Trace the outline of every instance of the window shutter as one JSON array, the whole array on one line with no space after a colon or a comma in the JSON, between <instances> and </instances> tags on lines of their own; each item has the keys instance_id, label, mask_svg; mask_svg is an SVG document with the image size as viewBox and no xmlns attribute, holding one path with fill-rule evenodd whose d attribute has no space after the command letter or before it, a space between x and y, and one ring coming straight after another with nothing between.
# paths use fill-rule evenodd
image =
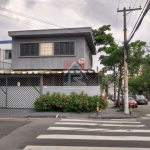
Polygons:
<instances>
[{"instance_id":1,"label":"window shutter","mask_svg":"<svg viewBox=\"0 0 150 150\"><path fill-rule=\"evenodd\" d=\"M30 44L30 55L33 56L34 56L34 44Z\"/></svg>"},{"instance_id":2,"label":"window shutter","mask_svg":"<svg viewBox=\"0 0 150 150\"><path fill-rule=\"evenodd\" d=\"M74 42L70 42L70 48L69 53L70 55L74 55Z\"/></svg>"},{"instance_id":3,"label":"window shutter","mask_svg":"<svg viewBox=\"0 0 150 150\"><path fill-rule=\"evenodd\" d=\"M65 44L66 43L61 42L60 45L60 53L58 54L63 55L64 54Z\"/></svg>"},{"instance_id":4,"label":"window shutter","mask_svg":"<svg viewBox=\"0 0 150 150\"><path fill-rule=\"evenodd\" d=\"M34 46L34 56L39 56L39 43L35 43Z\"/></svg>"},{"instance_id":5,"label":"window shutter","mask_svg":"<svg viewBox=\"0 0 150 150\"><path fill-rule=\"evenodd\" d=\"M54 53L55 55L59 55L60 53L60 46L59 42L55 42L54 45Z\"/></svg>"},{"instance_id":6,"label":"window shutter","mask_svg":"<svg viewBox=\"0 0 150 150\"><path fill-rule=\"evenodd\" d=\"M69 42L66 42L65 45L64 54L69 55Z\"/></svg>"},{"instance_id":7,"label":"window shutter","mask_svg":"<svg viewBox=\"0 0 150 150\"><path fill-rule=\"evenodd\" d=\"M20 47L20 56L24 56L25 54L25 44L21 44Z\"/></svg>"},{"instance_id":8,"label":"window shutter","mask_svg":"<svg viewBox=\"0 0 150 150\"><path fill-rule=\"evenodd\" d=\"M25 56L30 56L30 45L29 44L25 44Z\"/></svg>"}]
</instances>

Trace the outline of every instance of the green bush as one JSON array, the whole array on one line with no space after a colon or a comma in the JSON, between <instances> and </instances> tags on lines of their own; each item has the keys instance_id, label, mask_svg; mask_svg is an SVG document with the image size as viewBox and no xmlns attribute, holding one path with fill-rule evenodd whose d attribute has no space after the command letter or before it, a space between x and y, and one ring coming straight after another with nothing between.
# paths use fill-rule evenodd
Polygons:
<instances>
[{"instance_id":1,"label":"green bush","mask_svg":"<svg viewBox=\"0 0 150 150\"><path fill-rule=\"evenodd\" d=\"M107 106L107 102L106 97L96 95L94 96L89 96L83 92L82 92L79 94L73 92L69 95L62 94L58 93L54 93L50 94L49 92L47 93L36 99L36 100L34 103L35 109L42 111L50 111L67 112L86 112L95 111L96 109L96 105L98 101L100 109L105 109Z\"/></svg>"}]
</instances>

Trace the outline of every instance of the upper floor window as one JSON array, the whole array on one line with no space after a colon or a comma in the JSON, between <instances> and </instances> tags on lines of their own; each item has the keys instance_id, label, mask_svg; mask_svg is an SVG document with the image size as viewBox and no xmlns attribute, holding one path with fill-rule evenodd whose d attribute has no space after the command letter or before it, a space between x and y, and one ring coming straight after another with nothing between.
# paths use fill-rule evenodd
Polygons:
<instances>
[{"instance_id":1,"label":"upper floor window","mask_svg":"<svg viewBox=\"0 0 150 150\"><path fill-rule=\"evenodd\" d=\"M39 43L23 43L21 44L20 45L20 56L39 56Z\"/></svg>"},{"instance_id":2,"label":"upper floor window","mask_svg":"<svg viewBox=\"0 0 150 150\"><path fill-rule=\"evenodd\" d=\"M54 45L54 55L74 55L74 42L55 42Z\"/></svg>"},{"instance_id":3,"label":"upper floor window","mask_svg":"<svg viewBox=\"0 0 150 150\"><path fill-rule=\"evenodd\" d=\"M5 59L11 59L11 50L5 50Z\"/></svg>"}]
</instances>

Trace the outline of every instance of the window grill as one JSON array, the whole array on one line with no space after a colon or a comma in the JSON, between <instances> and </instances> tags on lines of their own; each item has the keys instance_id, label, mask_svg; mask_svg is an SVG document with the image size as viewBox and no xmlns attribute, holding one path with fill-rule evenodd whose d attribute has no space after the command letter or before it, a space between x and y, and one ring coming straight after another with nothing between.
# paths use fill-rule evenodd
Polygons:
<instances>
[{"instance_id":1,"label":"window grill","mask_svg":"<svg viewBox=\"0 0 150 150\"><path fill-rule=\"evenodd\" d=\"M95 86L99 85L99 81L98 78L99 78L98 74L94 73L90 74L92 73L66 73L67 74L63 73L65 74L57 74L43 75L43 85L46 86Z\"/></svg>"}]
</instances>

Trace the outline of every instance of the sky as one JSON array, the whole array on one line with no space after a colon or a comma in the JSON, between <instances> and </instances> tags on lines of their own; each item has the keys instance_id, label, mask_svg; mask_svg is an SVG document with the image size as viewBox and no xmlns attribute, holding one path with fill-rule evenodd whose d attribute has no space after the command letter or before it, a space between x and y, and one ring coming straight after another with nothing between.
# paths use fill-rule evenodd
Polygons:
<instances>
[{"instance_id":1,"label":"sky","mask_svg":"<svg viewBox=\"0 0 150 150\"><path fill-rule=\"evenodd\" d=\"M139 8L140 6L144 6L147 0L0 0L0 40L8 40L12 39L8 35L8 31L26 30L43 29L65 28L82 27L92 27L94 30L104 25L111 25L111 31L116 41L120 45L122 45L123 37L123 12L117 13L117 9L123 9L124 7ZM142 22L142 24L132 40L133 41L137 40L146 41L148 46L150 43L150 34L149 30L150 24L150 10ZM129 35L133 27L141 12L141 10L137 10L139 11L134 11L127 15L127 31L128 29L127 35ZM13 13L1 10L4 8L14 11L33 17L34 17L48 22L52 24L47 24L17 15ZM98 55L93 56L93 68L94 70L98 67L100 71L104 67L100 64L99 59L100 53L96 54ZM7 47L7 45L0 45L0 48Z\"/></svg>"}]
</instances>

